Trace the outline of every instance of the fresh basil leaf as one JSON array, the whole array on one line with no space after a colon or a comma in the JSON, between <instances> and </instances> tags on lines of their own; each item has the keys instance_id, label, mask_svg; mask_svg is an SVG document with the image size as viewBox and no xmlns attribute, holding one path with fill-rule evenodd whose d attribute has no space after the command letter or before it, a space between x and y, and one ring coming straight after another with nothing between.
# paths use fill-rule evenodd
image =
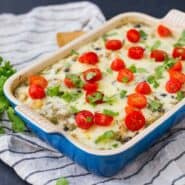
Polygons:
<instances>
[{"instance_id":1,"label":"fresh basil leaf","mask_svg":"<svg viewBox=\"0 0 185 185\"><path fill-rule=\"evenodd\" d=\"M65 177L61 177L61 178L57 180L56 185L69 185L69 182Z\"/></svg>"},{"instance_id":2,"label":"fresh basil leaf","mask_svg":"<svg viewBox=\"0 0 185 185\"><path fill-rule=\"evenodd\" d=\"M120 98L124 98L126 96L127 92L126 90L121 90L120 94Z\"/></svg>"},{"instance_id":3,"label":"fresh basil leaf","mask_svg":"<svg viewBox=\"0 0 185 185\"><path fill-rule=\"evenodd\" d=\"M111 110L107 109L104 109L103 112L105 115L112 116L118 116L119 114L119 112L115 112Z\"/></svg>"},{"instance_id":4,"label":"fresh basil leaf","mask_svg":"<svg viewBox=\"0 0 185 185\"><path fill-rule=\"evenodd\" d=\"M106 131L104 134L99 136L95 141L96 144L102 143L106 143L110 141L115 139L116 133L114 131L110 130L111 131Z\"/></svg>"}]
</instances>

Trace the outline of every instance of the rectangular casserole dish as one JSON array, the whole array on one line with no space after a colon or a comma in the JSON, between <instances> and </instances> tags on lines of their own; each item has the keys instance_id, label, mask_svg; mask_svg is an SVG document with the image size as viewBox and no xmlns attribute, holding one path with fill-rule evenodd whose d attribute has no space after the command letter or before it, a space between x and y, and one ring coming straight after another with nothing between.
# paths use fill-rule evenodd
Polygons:
<instances>
[{"instance_id":1,"label":"rectangular casserole dish","mask_svg":"<svg viewBox=\"0 0 185 185\"><path fill-rule=\"evenodd\" d=\"M62 58L68 55L72 49L77 49L82 45L91 41L103 35L103 34L111 29L128 22L140 22L152 26L162 22L178 33L185 29L185 13L175 10L171 10L163 19L157 19L147 15L139 13L125 13L117 16L109 21L101 27L96 30L89 33L72 42L53 54L51 56L36 62L30 66L18 72L7 81L4 87L4 93L14 107L16 112L25 122L30 129L39 137L54 147L80 165L89 171L100 176L112 176L119 172L126 164L146 149L169 128L181 118L185 112L185 100L183 100L176 105L175 105L173 109L169 111L160 118L129 141L119 148L112 150L102 150L104 151L89 148L79 143L71 137L67 135L58 125L54 125L49 121L18 101L13 94L14 89L30 75L38 72L50 65L55 63Z\"/></svg>"}]
</instances>

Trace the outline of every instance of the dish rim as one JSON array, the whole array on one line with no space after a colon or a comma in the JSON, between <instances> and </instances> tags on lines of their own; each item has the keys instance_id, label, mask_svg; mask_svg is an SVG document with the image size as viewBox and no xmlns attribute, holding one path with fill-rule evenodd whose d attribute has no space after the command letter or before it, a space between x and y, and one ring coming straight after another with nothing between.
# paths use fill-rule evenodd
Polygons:
<instances>
[{"instance_id":1,"label":"dish rim","mask_svg":"<svg viewBox=\"0 0 185 185\"><path fill-rule=\"evenodd\" d=\"M79 47L80 43L84 41L87 42L94 40L91 37L97 34L103 30L106 32L112 29L105 29L118 21L120 21L127 18L132 17L136 19L143 19L143 23L149 24L150 21L155 24L163 21L165 17L173 11L178 11L176 10L172 10L163 18L159 19L143 13L131 12L123 13L114 17L108 21L100 27L84 35L68 44L55 52L48 56L35 61L32 65L20 70L7 80L4 86L4 93L11 103L18 107L23 104L17 100L13 94L14 84L15 80L20 81L23 76L28 76L31 71L34 71L34 68L38 67L39 68L42 64L46 63L50 63L49 61L55 60L55 62L51 62L51 64L48 64L41 68L43 68L57 62L57 60L63 58L59 55L65 55L66 51ZM144 129L130 140L119 147L114 149L108 150L102 150L91 148L85 145L85 146L77 140L68 135L64 131L58 132L49 132L39 125L34 121L20 112L19 113L22 117L26 117L27 120L43 131L50 135L57 134L61 134L70 142L78 148L84 151L93 155L100 156L104 156L117 155L129 149L135 145L160 126L169 118L185 105L185 100L183 100L176 104L171 110L167 112L148 127ZM176 29L172 27L172 29Z\"/></svg>"}]
</instances>

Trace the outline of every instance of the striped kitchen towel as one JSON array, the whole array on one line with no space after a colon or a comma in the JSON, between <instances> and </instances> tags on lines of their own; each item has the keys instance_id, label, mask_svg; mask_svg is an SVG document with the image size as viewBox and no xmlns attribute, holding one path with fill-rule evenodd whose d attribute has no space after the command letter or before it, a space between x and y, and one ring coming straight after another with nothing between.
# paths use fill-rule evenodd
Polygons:
<instances>
[{"instance_id":1,"label":"striped kitchen towel","mask_svg":"<svg viewBox=\"0 0 185 185\"><path fill-rule=\"evenodd\" d=\"M0 137L0 159L13 168L20 177L31 184L38 185L54 185L59 177L66 177L69 181L71 185L147 185L185 185L185 122L181 121L177 126L173 128L147 151L139 156L135 161L130 164L117 175L113 177L109 178L98 177L88 172L80 167L62 154L57 151L40 140L29 131L22 134L16 134L12 132L10 124L5 116L1 121L7 133ZM80 2L62 5L43 7L37 8L26 14L17 16L10 14L4 14L0 15L1 28L0 31L0 55L12 62L18 70L28 65L36 59L48 54L57 49L55 38L56 31L90 30L95 28L103 23L105 19L101 12L96 5L88 2Z\"/></svg>"}]
</instances>

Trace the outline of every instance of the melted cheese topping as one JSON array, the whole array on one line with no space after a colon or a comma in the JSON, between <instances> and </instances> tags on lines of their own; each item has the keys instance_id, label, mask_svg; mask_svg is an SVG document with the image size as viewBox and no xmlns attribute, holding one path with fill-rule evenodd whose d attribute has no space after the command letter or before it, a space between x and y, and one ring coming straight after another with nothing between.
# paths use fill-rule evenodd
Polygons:
<instances>
[{"instance_id":1,"label":"melted cheese topping","mask_svg":"<svg viewBox=\"0 0 185 185\"><path fill-rule=\"evenodd\" d=\"M163 62L156 62L150 58L151 47L157 42L160 42L160 46L156 48L166 51L170 57L175 43L178 39L173 36L164 38L159 37L156 30L146 25L141 25L127 24L112 30L106 34L109 39L118 39L124 42L122 49L116 51L112 51L105 49L105 42L102 37L82 47L77 51L80 55L88 51L94 51L99 57L99 62L95 65L102 71L103 77L99 82L99 86L98 90L108 97L113 96L115 100L112 104L104 103L93 106L85 101L85 91L81 89L81 95L75 101L67 102L60 97L55 96L53 97L47 96L43 99L39 100L32 100L28 94L28 86L27 82L20 85L15 92L15 96L21 101L35 109L39 113L55 123L62 124L65 131L80 142L93 148L102 149L110 149L121 146L125 142L144 129L144 128L136 132L129 131L124 124L125 113L124 108L127 104L127 96L123 98L119 97L122 90L126 90L128 95L135 92L135 88L138 83L143 81L147 81L147 79L150 75L155 73L156 67L163 65ZM78 62L78 55L74 54L59 61L55 64L42 71L40 75L44 76L48 81L48 88L55 86L60 86L60 91L74 92L78 92L78 89L70 89L65 86L63 81L66 74L80 74L84 71L95 66L84 64ZM169 79L169 75L167 71L163 71L162 78L158 80L159 87L155 88L151 85L152 93L146 96L148 102L157 98L161 103L163 107L163 110L153 112L148 106L141 110L146 120L146 126L150 125L157 119L174 106L178 101L176 98L176 94L169 94L165 89L165 84ZM75 121L74 116L71 112L71 107L75 107L79 110L88 110L92 112L103 112L104 109L108 109L119 113L119 115L114 117L114 121L110 126L104 127L94 125L90 129L86 130L77 127ZM110 71L111 62L117 57L122 58L128 68L133 65L137 68L144 68L145 72L138 72L134 73L135 79L129 83L121 83L116 80L118 72ZM147 40L141 39L138 43L134 44L128 41L126 37L126 34L128 30L135 27L135 29L144 31L147 35ZM140 60L136 60L132 59L127 56L128 48L135 45L144 47L145 49L144 57ZM108 140L108 142L102 142L98 143L95 141L107 131L113 131L117 134L116 139ZM183 65L183 71L185 71L185 67Z\"/></svg>"}]
</instances>

